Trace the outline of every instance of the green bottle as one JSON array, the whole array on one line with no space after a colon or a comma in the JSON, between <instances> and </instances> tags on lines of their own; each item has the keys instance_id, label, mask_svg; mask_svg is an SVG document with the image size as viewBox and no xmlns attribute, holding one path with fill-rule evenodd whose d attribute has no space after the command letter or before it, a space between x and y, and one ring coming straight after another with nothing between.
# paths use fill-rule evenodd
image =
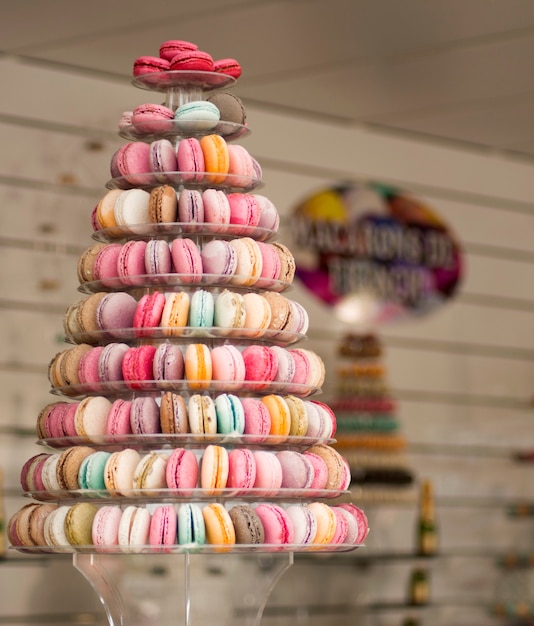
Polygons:
<instances>
[{"instance_id":1,"label":"green bottle","mask_svg":"<svg viewBox=\"0 0 534 626\"><path fill-rule=\"evenodd\" d=\"M435 506L433 489L430 481L426 480L422 484L417 527L417 553L421 556L431 556L436 554L438 550L438 528L435 513Z\"/></svg>"},{"instance_id":2,"label":"green bottle","mask_svg":"<svg viewBox=\"0 0 534 626\"><path fill-rule=\"evenodd\" d=\"M409 591L409 604L416 606L423 605L427 603L429 599L429 582L427 570L421 568L417 568L412 572L410 580Z\"/></svg>"}]
</instances>

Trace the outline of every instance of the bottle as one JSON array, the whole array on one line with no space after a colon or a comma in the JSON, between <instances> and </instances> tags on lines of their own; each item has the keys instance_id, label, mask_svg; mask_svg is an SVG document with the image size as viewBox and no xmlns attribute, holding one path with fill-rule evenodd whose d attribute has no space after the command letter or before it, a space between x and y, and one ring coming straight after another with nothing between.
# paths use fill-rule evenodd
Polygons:
<instances>
[{"instance_id":1,"label":"bottle","mask_svg":"<svg viewBox=\"0 0 534 626\"><path fill-rule=\"evenodd\" d=\"M422 568L416 568L411 574L409 586L409 599L408 597L409 604L417 606L427 604L429 597L429 583L427 570Z\"/></svg>"},{"instance_id":2,"label":"bottle","mask_svg":"<svg viewBox=\"0 0 534 626\"><path fill-rule=\"evenodd\" d=\"M438 530L435 512L435 506L433 489L432 484L428 479L422 483L417 524L417 553L421 556L431 556L437 553L438 547Z\"/></svg>"}]
</instances>

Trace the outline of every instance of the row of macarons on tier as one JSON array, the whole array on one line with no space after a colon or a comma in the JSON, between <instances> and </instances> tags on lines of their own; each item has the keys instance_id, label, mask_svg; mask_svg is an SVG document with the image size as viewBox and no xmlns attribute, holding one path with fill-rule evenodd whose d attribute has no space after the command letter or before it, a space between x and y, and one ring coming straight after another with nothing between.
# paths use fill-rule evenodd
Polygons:
<instances>
[{"instance_id":1,"label":"row of macarons on tier","mask_svg":"<svg viewBox=\"0 0 534 626\"><path fill-rule=\"evenodd\" d=\"M129 141L118 148L112 156L110 167L111 179L107 184L108 188L128 189L137 186L151 188L159 184L166 183L181 185L192 185L213 186L227 189L252 190L259 186L262 181L262 169L258 162L243 145L229 143L223 136L212 133L199 138L191 137L180 139L177 144L166 138L157 139L147 143L143 141Z\"/></svg>"},{"instance_id":2,"label":"row of macarons on tier","mask_svg":"<svg viewBox=\"0 0 534 626\"><path fill-rule=\"evenodd\" d=\"M170 498L204 498L214 496L253 498L269 497L289 500L307 498L336 498L349 488L351 478L349 464L334 448L325 444L317 444L302 452L294 450L260 450L241 447L229 449L219 444L209 444L201 449L178 447L170 450L153 450L145 453L126 447L116 451L98 450L90 446L76 445L59 452L40 453L29 459L21 470L21 484L25 492L38 500L57 500L84 497L107 499L116 497L153 499Z\"/></svg>"},{"instance_id":3,"label":"row of macarons on tier","mask_svg":"<svg viewBox=\"0 0 534 626\"><path fill-rule=\"evenodd\" d=\"M157 286L164 287L191 285L209 285L213 286L230 285L234 287L284 291L293 284L296 267L295 258L283 243L257 241L249 237L240 237L229 240L218 238L211 238L197 242L192 237L177 237L169 241L162 239L132 239L122 243L94 243L80 255L77 265L77 275L80 283L79 290L87 293L112 290L123 290Z\"/></svg>"},{"instance_id":4,"label":"row of macarons on tier","mask_svg":"<svg viewBox=\"0 0 534 626\"><path fill-rule=\"evenodd\" d=\"M206 51L201 49L193 42L182 40L168 40L160 44L157 55L143 55L136 58L133 64L133 76L136 77L141 75L169 71L185 71L214 72L229 76L236 80L241 76L242 69L240 64L235 58L228 58L214 59L213 55Z\"/></svg>"},{"instance_id":5,"label":"row of macarons on tier","mask_svg":"<svg viewBox=\"0 0 534 626\"><path fill-rule=\"evenodd\" d=\"M31 503L18 510L8 521L7 534L12 545L24 552L102 552L109 553L186 552L205 551L222 552L256 549L270 551L348 551L362 545L368 533L368 521L362 509L352 504L331 505L317 501L304 504L293 503L285 506L269 502L231 504L227 507L220 502L143 505L131 504L125 507L116 504L98 505L86 501L73 504Z\"/></svg>"},{"instance_id":6,"label":"row of macarons on tier","mask_svg":"<svg viewBox=\"0 0 534 626\"><path fill-rule=\"evenodd\" d=\"M273 202L262 194L232 192L228 193L211 187L201 191L197 189L186 189L176 190L173 186L162 184L148 190L137 188L127 190L113 189L107 191L94 207L91 218L94 239L105 241L112 241L116 239L147 236L170 236L182 234L229 237L248 236L257 240L268 241L278 232L280 221L279 213Z\"/></svg>"},{"instance_id":7,"label":"row of macarons on tier","mask_svg":"<svg viewBox=\"0 0 534 626\"><path fill-rule=\"evenodd\" d=\"M137 299L128 292L98 292L87 296L67 308L63 324L67 341L74 343L86 343L92 345L101 345L114 341L129 343L152 339L204 337L208 339L226 341L231 337L241 342L264 340L277 345L286 346L297 342L305 336L309 325L309 316L302 305L280 293L267 291L242 293L224 288L213 291L195 287L192 291L154 292L146 293Z\"/></svg>"},{"instance_id":8,"label":"row of macarons on tier","mask_svg":"<svg viewBox=\"0 0 534 626\"><path fill-rule=\"evenodd\" d=\"M175 391L182 390L205 391L211 390L232 391L239 393L289 393L304 397L315 393L322 387L325 377L325 366L320 356L312 350L255 344L240 346L233 344L222 344L211 348L205 343L191 343L185 344L165 341L132 346L122 342L111 342L103 346L92 346L88 344L78 344L60 351L52 359L48 367L48 376L52 389L71 397L86 394L120 394L130 391Z\"/></svg>"},{"instance_id":9,"label":"row of macarons on tier","mask_svg":"<svg viewBox=\"0 0 534 626\"><path fill-rule=\"evenodd\" d=\"M164 104L152 103L145 103L138 105L132 110L123 111L118 124L119 135L126 139L135 141L140 140L147 142L164 138L174 141L192 136L201 137L206 134L213 133L221 135L228 141L233 141L241 138L249 134L249 129L246 123L246 111L242 101L238 96L228 91L222 91L209 96L205 99L189 101L181 104L176 108L169 107Z\"/></svg>"},{"instance_id":10,"label":"row of macarons on tier","mask_svg":"<svg viewBox=\"0 0 534 626\"><path fill-rule=\"evenodd\" d=\"M36 423L36 433L39 441L53 448L63 448L76 444L95 445L103 449L126 445L144 450L171 445L201 446L208 443L223 442L228 445L265 448L302 449L311 445L333 442L337 427L336 415L328 405L320 401L289 395L269 394L262 396L241 396L223 392L212 396L205 393L184 394L166 391L159 396L141 395L129 399L121 398L111 399L105 396L89 396L77 401L62 401L50 402L40 410Z\"/></svg>"}]
</instances>

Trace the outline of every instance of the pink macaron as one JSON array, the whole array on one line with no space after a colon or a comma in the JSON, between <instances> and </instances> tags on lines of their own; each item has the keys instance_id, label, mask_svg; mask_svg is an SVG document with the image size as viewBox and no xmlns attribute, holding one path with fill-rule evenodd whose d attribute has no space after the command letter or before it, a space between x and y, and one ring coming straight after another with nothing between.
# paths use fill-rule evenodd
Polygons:
<instances>
[{"instance_id":1,"label":"pink macaron","mask_svg":"<svg viewBox=\"0 0 534 626\"><path fill-rule=\"evenodd\" d=\"M124 399L118 399L113 402L108 415L105 429L105 433L113 438L121 438L119 437L132 434L131 423L131 401Z\"/></svg>"},{"instance_id":2,"label":"pink macaron","mask_svg":"<svg viewBox=\"0 0 534 626\"><path fill-rule=\"evenodd\" d=\"M221 73L230 76L235 79L237 79L241 76L242 70L241 66L237 60L232 58L214 59L213 68L213 72Z\"/></svg>"},{"instance_id":3,"label":"pink macaron","mask_svg":"<svg viewBox=\"0 0 534 626\"><path fill-rule=\"evenodd\" d=\"M136 77L148 74L157 73L167 71L170 69L169 61L160 57L150 56L146 54L135 59L133 66L133 76Z\"/></svg>"},{"instance_id":4,"label":"pink macaron","mask_svg":"<svg viewBox=\"0 0 534 626\"><path fill-rule=\"evenodd\" d=\"M123 244L117 262L117 270L119 278L124 285L138 285L142 283L146 274L145 255L147 243L142 240L131 240Z\"/></svg>"},{"instance_id":5,"label":"pink macaron","mask_svg":"<svg viewBox=\"0 0 534 626\"><path fill-rule=\"evenodd\" d=\"M178 344L168 343L161 343L156 348L153 359L153 377L155 381L175 381L182 380L184 376L184 370L185 366L183 353L181 348ZM164 385L160 385L162 388Z\"/></svg>"},{"instance_id":6,"label":"pink macaron","mask_svg":"<svg viewBox=\"0 0 534 626\"><path fill-rule=\"evenodd\" d=\"M275 353L271 350L269 346L257 345L246 346L242 353L245 366L245 380L251 382L254 389L264 389L271 382L275 379L278 366L278 361Z\"/></svg>"},{"instance_id":7,"label":"pink macaron","mask_svg":"<svg viewBox=\"0 0 534 626\"><path fill-rule=\"evenodd\" d=\"M145 382L153 380L153 364L156 347L148 344L136 347L129 347L124 355L122 363L122 371L124 380L129 388L134 389L143 389Z\"/></svg>"},{"instance_id":8,"label":"pink macaron","mask_svg":"<svg viewBox=\"0 0 534 626\"><path fill-rule=\"evenodd\" d=\"M179 53L198 49L198 47L195 43L182 40L167 40L160 45L159 50L159 54L161 58L170 61Z\"/></svg>"},{"instance_id":9,"label":"pink macaron","mask_svg":"<svg viewBox=\"0 0 534 626\"><path fill-rule=\"evenodd\" d=\"M257 242L262 258L262 266L261 273L256 285L261 288L267 289L275 285L280 275L281 268L280 257L274 248L270 244L260 241Z\"/></svg>"},{"instance_id":10,"label":"pink macaron","mask_svg":"<svg viewBox=\"0 0 534 626\"><path fill-rule=\"evenodd\" d=\"M254 168L252 159L248 151L242 146L238 144L228 144L229 163L227 181L231 186L242 188L246 188L250 186L254 176ZM259 221L259 209L258 211L258 223Z\"/></svg>"},{"instance_id":11,"label":"pink macaron","mask_svg":"<svg viewBox=\"0 0 534 626\"><path fill-rule=\"evenodd\" d=\"M93 271L93 277L95 281L100 281L104 286L113 288L119 284L118 275L118 261L122 248L121 244L112 243L106 245L99 250L94 260Z\"/></svg>"},{"instance_id":12,"label":"pink macaron","mask_svg":"<svg viewBox=\"0 0 534 626\"><path fill-rule=\"evenodd\" d=\"M121 331L132 327L137 303L133 296L125 292L112 292L104 296L100 301L95 312L95 319L97 327L109 338L121 338Z\"/></svg>"},{"instance_id":13,"label":"pink macaron","mask_svg":"<svg viewBox=\"0 0 534 626\"><path fill-rule=\"evenodd\" d=\"M113 389L120 386L124 379L122 369L122 362L125 355L129 348L128 344L117 342L112 342L103 347L99 354L98 363L98 372L99 380L106 389ZM98 350L98 348L93 348L93 350Z\"/></svg>"},{"instance_id":14,"label":"pink macaron","mask_svg":"<svg viewBox=\"0 0 534 626\"><path fill-rule=\"evenodd\" d=\"M204 210L204 216L205 222L220 225L226 225L230 223L231 212L229 202L226 194L221 190L211 188L203 191L202 195ZM220 228L218 232L224 232L224 229Z\"/></svg>"},{"instance_id":15,"label":"pink macaron","mask_svg":"<svg viewBox=\"0 0 534 626\"><path fill-rule=\"evenodd\" d=\"M143 295L137 304L132 322L134 328L144 332L135 333L143 337L147 334L144 329L154 328L159 326L162 314L166 301L165 295L161 292L155 292Z\"/></svg>"},{"instance_id":16,"label":"pink macaron","mask_svg":"<svg viewBox=\"0 0 534 626\"><path fill-rule=\"evenodd\" d=\"M173 128L174 111L167 106L159 104L147 103L136 106L132 112L131 122L136 128L136 132L144 134L147 133L158 133L168 131Z\"/></svg>"},{"instance_id":17,"label":"pink macaron","mask_svg":"<svg viewBox=\"0 0 534 626\"><path fill-rule=\"evenodd\" d=\"M148 184L154 179L151 175L151 168L149 159L150 149L149 145L143 142L128 142L119 148L112 157L111 168L111 173L114 178L123 177L127 187L130 185L141 185Z\"/></svg>"},{"instance_id":18,"label":"pink macaron","mask_svg":"<svg viewBox=\"0 0 534 626\"><path fill-rule=\"evenodd\" d=\"M214 68L214 62L212 57L208 52L196 49L194 50L180 50L170 61L170 69L173 71L201 71L212 72Z\"/></svg>"},{"instance_id":19,"label":"pink macaron","mask_svg":"<svg viewBox=\"0 0 534 626\"><path fill-rule=\"evenodd\" d=\"M254 487L256 476L256 461L252 451L245 448L237 448L229 451L229 470L227 482L227 487L237 489L237 493L245 493Z\"/></svg>"},{"instance_id":20,"label":"pink macaron","mask_svg":"<svg viewBox=\"0 0 534 626\"><path fill-rule=\"evenodd\" d=\"M172 269L172 260L170 247L167 241L159 239L151 239L146 243L145 254L145 271L147 275L151 277L151 282L158 284L165 281L165 275L171 273Z\"/></svg>"},{"instance_id":21,"label":"pink macaron","mask_svg":"<svg viewBox=\"0 0 534 626\"><path fill-rule=\"evenodd\" d=\"M159 407L154 397L148 396L139 396L132 399L130 410L130 422L132 434L139 435L157 434L161 432L161 428L159 414Z\"/></svg>"},{"instance_id":22,"label":"pink macaron","mask_svg":"<svg viewBox=\"0 0 534 626\"><path fill-rule=\"evenodd\" d=\"M244 432L254 442L260 442L265 440L270 433L271 427L271 418L268 409L264 403L258 398L245 397L241 399L244 412L244 417L245 421Z\"/></svg>"},{"instance_id":23,"label":"pink macaron","mask_svg":"<svg viewBox=\"0 0 534 626\"><path fill-rule=\"evenodd\" d=\"M165 183L168 179L168 173L176 172L178 168L177 155L175 148L170 140L163 138L151 142L149 148L149 165L150 171L154 173L154 177L158 182Z\"/></svg>"},{"instance_id":24,"label":"pink macaron","mask_svg":"<svg viewBox=\"0 0 534 626\"><path fill-rule=\"evenodd\" d=\"M309 459L303 454L299 452L291 450L284 450L277 453L278 460L280 461L282 468L282 488L293 490L309 489L312 485L315 474L313 466Z\"/></svg>"},{"instance_id":25,"label":"pink macaron","mask_svg":"<svg viewBox=\"0 0 534 626\"><path fill-rule=\"evenodd\" d=\"M104 551L118 545L118 532L122 511L120 507L112 505L105 505L98 509L93 519L91 532L93 545L96 546L97 551Z\"/></svg>"},{"instance_id":26,"label":"pink macaron","mask_svg":"<svg viewBox=\"0 0 534 626\"><path fill-rule=\"evenodd\" d=\"M173 239L171 246L171 254L173 263L175 270L180 276L180 280L185 284L197 283L201 281L202 277L203 267L201 254L197 246L193 240L188 238Z\"/></svg>"},{"instance_id":27,"label":"pink macaron","mask_svg":"<svg viewBox=\"0 0 534 626\"><path fill-rule=\"evenodd\" d=\"M269 497L277 494L282 486L283 473L281 464L275 453L265 450L255 450L253 453L256 465L256 475L254 485L257 495Z\"/></svg>"},{"instance_id":28,"label":"pink macaron","mask_svg":"<svg viewBox=\"0 0 534 626\"><path fill-rule=\"evenodd\" d=\"M280 505L269 503L261 503L255 507L255 511L260 518L264 528L265 534L265 543L273 545L290 544L294 543L294 532L291 520L286 512Z\"/></svg>"},{"instance_id":29,"label":"pink macaron","mask_svg":"<svg viewBox=\"0 0 534 626\"><path fill-rule=\"evenodd\" d=\"M204 210L203 195L199 190L184 189L179 193L178 200L178 221L185 223L204 223Z\"/></svg>"},{"instance_id":30,"label":"pink macaron","mask_svg":"<svg viewBox=\"0 0 534 626\"><path fill-rule=\"evenodd\" d=\"M294 532L294 543L300 545L306 545L314 542L317 531L317 520L314 514L308 507L297 504L292 504L287 507L286 511L291 521Z\"/></svg>"},{"instance_id":31,"label":"pink macaron","mask_svg":"<svg viewBox=\"0 0 534 626\"><path fill-rule=\"evenodd\" d=\"M195 454L192 450L181 448L175 448L171 453L168 459L166 469L166 481L169 489L178 490L185 495L189 495L193 489L197 486L199 471L199 466L197 458Z\"/></svg>"},{"instance_id":32,"label":"pink macaron","mask_svg":"<svg viewBox=\"0 0 534 626\"><path fill-rule=\"evenodd\" d=\"M154 510L151 517L149 531L149 544L155 548L159 547L163 551L170 549L169 547L176 543L177 533L177 514L173 505L159 505Z\"/></svg>"},{"instance_id":33,"label":"pink macaron","mask_svg":"<svg viewBox=\"0 0 534 626\"><path fill-rule=\"evenodd\" d=\"M277 208L271 200L265 196L260 194L255 194L256 199L260 207L260 214L259 227L267 230L271 232L277 232L279 228L280 218Z\"/></svg>"},{"instance_id":34,"label":"pink macaron","mask_svg":"<svg viewBox=\"0 0 534 626\"><path fill-rule=\"evenodd\" d=\"M241 351L234 345L229 344L217 346L211 350L212 372L212 380L229 383L225 385L227 389L239 388L245 378L246 373L244 360Z\"/></svg>"},{"instance_id":35,"label":"pink macaron","mask_svg":"<svg viewBox=\"0 0 534 626\"><path fill-rule=\"evenodd\" d=\"M177 166L182 178L184 182L200 182L204 179L205 165L204 154L198 139L193 137L180 140L177 150Z\"/></svg>"},{"instance_id":36,"label":"pink macaron","mask_svg":"<svg viewBox=\"0 0 534 626\"><path fill-rule=\"evenodd\" d=\"M233 193L228 194L228 199L230 207L230 221L232 224L241 225L249 227L254 227L258 226L260 218L260 207L254 194Z\"/></svg>"},{"instance_id":37,"label":"pink macaron","mask_svg":"<svg viewBox=\"0 0 534 626\"><path fill-rule=\"evenodd\" d=\"M202 264L204 273L211 275L214 281L224 283L229 281L234 275L237 269L237 254L234 248L228 241L220 239L214 239L204 244L202 248L201 255Z\"/></svg>"}]
</instances>

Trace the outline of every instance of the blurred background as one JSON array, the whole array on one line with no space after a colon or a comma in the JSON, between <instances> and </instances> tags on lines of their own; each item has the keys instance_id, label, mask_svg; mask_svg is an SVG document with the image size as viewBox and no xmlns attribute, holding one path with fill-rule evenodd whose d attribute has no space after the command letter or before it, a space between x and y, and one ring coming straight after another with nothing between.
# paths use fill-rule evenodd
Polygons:
<instances>
[{"instance_id":1,"label":"blurred background","mask_svg":"<svg viewBox=\"0 0 534 626\"><path fill-rule=\"evenodd\" d=\"M131 84L133 62L139 55L157 55L161 43L171 38L192 41L215 58L238 58L244 73L232 90L244 101L251 133L242 143L263 167L264 194L275 203L282 218L278 240L293 248L291 218L296 206L318 190L343 184L358 187L374 182L410 193L439 216L460 242L465 267L455 295L427 314L364 328L379 342L379 363L401 437L403 481L353 485L353 498L365 509L372 529L365 547L346 556L298 557L270 597L262 623L275 626L290 624L405 624L412 617L422 624L466 626L530 623L534 598L530 569L534 525L528 515L534 493L531 464L534 373L534 206L534 3L530 0L199 0L189 4L154 0L148 5L117 0L86 5L65 0L0 2L0 286L0 461L5 519L26 502L20 489L20 467L41 449L35 445L35 419L44 405L57 399L50 395L46 369L53 355L63 348L63 314L79 297L76 267L80 253L92 243L91 211L106 190L112 153L125 141L117 134L121 113L155 97ZM91 587L73 568L70 556L30 556L8 550L0 565L0 624L106 623L104 611ZM247 624L284 557L198 556L191 558L193 623ZM184 563L180 556L113 558L108 565L122 590L134 624L172 624L184 608ZM332 310L297 280L290 295L305 306L311 319L306 347L316 351L327 364L323 400L336 402L340 387L340 371L347 363L338 350L348 334L358 335L363 330L335 319ZM439 553L432 559L418 557L416 543L420 488L424 479L432 483L439 530ZM422 569L429 582L429 599L414 606L410 599L414 573Z\"/></svg>"}]
</instances>

